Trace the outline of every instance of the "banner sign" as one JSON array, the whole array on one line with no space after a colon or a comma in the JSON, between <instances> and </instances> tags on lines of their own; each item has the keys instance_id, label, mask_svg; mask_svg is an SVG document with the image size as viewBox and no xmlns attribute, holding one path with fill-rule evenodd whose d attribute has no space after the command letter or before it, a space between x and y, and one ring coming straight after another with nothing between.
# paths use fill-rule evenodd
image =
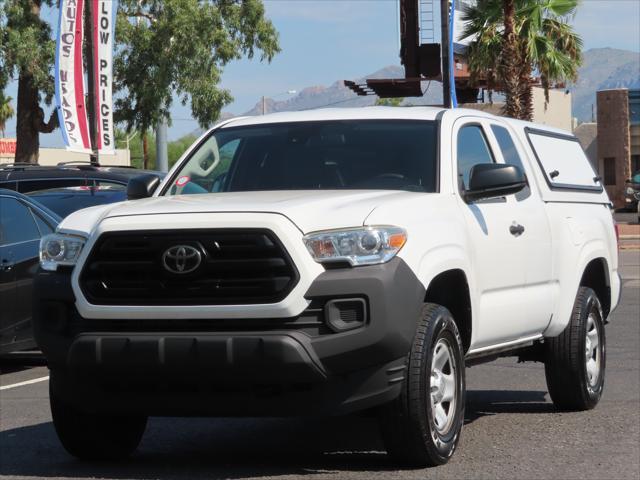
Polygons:
<instances>
[{"instance_id":1,"label":"banner sign","mask_svg":"<svg viewBox=\"0 0 640 480\"><path fill-rule=\"evenodd\" d=\"M12 138L11 139L3 138L0 141L0 158L14 158L16 151L16 139Z\"/></svg>"},{"instance_id":2,"label":"banner sign","mask_svg":"<svg viewBox=\"0 0 640 480\"><path fill-rule=\"evenodd\" d=\"M59 117L59 121L65 144L68 150L86 153L92 151L89 136L89 129L86 110L82 47L83 41L83 14L84 0L60 0L59 31L57 40L55 70L55 83L56 105Z\"/></svg>"},{"instance_id":3,"label":"banner sign","mask_svg":"<svg viewBox=\"0 0 640 480\"><path fill-rule=\"evenodd\" d=\"M97 148L100 154L115 155L114 143L115 143L112 106L113 76L114 14L114 0L91 0L92 4L93 28L94 36L93 40L95 88L96 98L95 109L97 121Z\"/></svg>"}]
</instances>

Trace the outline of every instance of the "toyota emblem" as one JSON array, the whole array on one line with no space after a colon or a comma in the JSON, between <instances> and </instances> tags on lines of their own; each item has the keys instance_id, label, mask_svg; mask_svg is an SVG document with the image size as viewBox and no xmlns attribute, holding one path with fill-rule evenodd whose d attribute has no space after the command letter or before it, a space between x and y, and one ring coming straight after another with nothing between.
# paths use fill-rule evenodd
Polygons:
<instances>
[{"instance_id":1,"label":"toyota emblem","mask_svg":"<svg viewBox=\"0 0 640 480\"><path fill-rule=\"evenodd\" d=\"M202 259L200 251L192 246L186 245L178 245L171 247L165 251L162 257L163 266L168 271L175 274L185 274L193 272L200 266Z\"/></svg>"}]
</instances>

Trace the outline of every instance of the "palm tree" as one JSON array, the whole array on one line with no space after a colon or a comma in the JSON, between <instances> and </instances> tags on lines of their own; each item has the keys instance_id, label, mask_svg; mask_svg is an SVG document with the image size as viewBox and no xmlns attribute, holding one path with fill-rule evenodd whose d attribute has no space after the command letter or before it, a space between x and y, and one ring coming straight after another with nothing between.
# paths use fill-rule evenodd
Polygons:
<instances>
[{"instance_id":1,"label":"palm tree","mask_svg":"<svg viewBox=\"0 0 640 480\"><path fill-rule=\"evenodd\" d=\"M9 119L13 117L15 113L11 105L12 98L8 96L5 96L3 92L0 92L0 130L4 139L5 135L5 131L6 123Z\"/></svg>"},{"instance_id":2,"label":"palm tree","mask_svg":"<svg viewBox=\"0 0 640 480\"><path fill-rule=\"evenodd\" d=\"M552 84L559 82L574 81L582 61L582 40L566 22L567 18L575 13L579 0L479 0L476 5L466 9L463 19L466 23L464 35L476 37L470 46L469 59L472 81L485 80L490 90L495 88L504 92L506 97L504 113L509 116L530 120L532 116L532 73L539 75L547 103L549 90Z\"/></svg>"}]
</instances>

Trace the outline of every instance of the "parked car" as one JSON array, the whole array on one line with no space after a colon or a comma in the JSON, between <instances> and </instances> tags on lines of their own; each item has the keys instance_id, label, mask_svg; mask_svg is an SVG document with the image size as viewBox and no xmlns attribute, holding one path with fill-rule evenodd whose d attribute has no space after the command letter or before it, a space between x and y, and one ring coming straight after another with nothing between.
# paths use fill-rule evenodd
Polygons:
<instances>
[{"instance_id":1,"label":"parked car","mask_svg":"<svg viewBox=\"0 0 640 480\"><path fill-rule=\"evenodd\" d=\"M60 216L26 196L11 190L0 189L0 355L19 350L27 350L35 348L31 324L32 311L33 279L39 263L39 243L42 236L52 233L61 220Z\"/></svg>"},{"instance_id":2,"label":"parked car","mask_svg":"<svg viewBox=\"0 0 640 480\"><path fill-rule=\"evenodd\" d=\"M68 162L53 166L43 166L32 164L13 163L9 164L0 164L0 188L10 189L23 193L57 188L102 186L125 187L131 178L145 174L152 174L162 178L165 173L124 167L96 166L82 162Z\"/></svg>"},{"instance_id":3,"label":"parked car","mask_svg":"<svg viewBox=\"0 0 640 480\"><path fill-rule=\"evenodd\" d=\"M55 212L63 218L72 213L78 210L98 205L109 204L115 203L127 200L126 191L126 186L116 183L111 183L92 186L86 186L64 187L33 191L27 194L32 199L47 207L51 210Z\"/></svg>"},{"instance_id":4,"label":"parked car","mask_svg":"<svg viewBox=\"0 0 640 480\"><path fill-rule=\"evenodd\" d=\"M100 185L65 187L34 191L24 195L12 190L0 189L3 197L17 200L5 200L0 207L0 221L5 235L5 240L0 236L0 252L6 251L8 256L0 258L0 262L5 261L6 265L0 263L0 269L6 272L3 276L0 272L0 283L4 292L10 292L18 288L23 292L16 297L10 294L0 302L2 309L0 324L0 355L30 349L35 346L31 325L32 302L30 298L33 278L38 262L38 253L39 237L33 237L35 230L26 227L31 223L25 220L27 210L19 208L21 215L15 209L4 211L7 207L5 203L17 208L17 203L26 203L34 213L36 221L44 215L46 219L44 224L39 224L40 232L46 229L46 222L52 218L56 218L53 228L63 218L74 212L88 207L126 201L126 187L120 183L100 181ZM23 240L17 245L3 247L14 235L26 235L33 238L19 237ZM16 254L18 248L20 261L16 264L9 259ZM44 233L50 233L54 230L50 229Z\"/></svg>"},{"instance_id":5,"label":"parked car","mask_svg":"<svg viewBox=\"0 0 640 480\"><path fill-rule=\"evenodd\" d=\"M284 113L231 120L206 133L156 189L151 178L130 181L130 198L153 198L87 209L67 217L42 243L36 298L36 337L49 363L53 423L64 448L79 458L118 458L132 453L142 437L148 416L177 415L248 416L337 414L375 408L389 455L400 464L416 466L445 464L457 449L464 420L465 365L507 356L544 363L550 397L559 410L591 410L603 393L605 370L605 322L620 299L617 245L609 198L575 137L558 129L461 109L373 107Z\"/></svg>"},{"instance_id":6,"label":"parked car","mask_svg":"<svg viewBox=\"0 0 640 480\"><path fill-rule=\"evenodd\" d=\"M625 208L629 211L635 211L638 209L638 205L640 201L640 170L637 170L625 183Z\"/></svg>"}]
</instances>

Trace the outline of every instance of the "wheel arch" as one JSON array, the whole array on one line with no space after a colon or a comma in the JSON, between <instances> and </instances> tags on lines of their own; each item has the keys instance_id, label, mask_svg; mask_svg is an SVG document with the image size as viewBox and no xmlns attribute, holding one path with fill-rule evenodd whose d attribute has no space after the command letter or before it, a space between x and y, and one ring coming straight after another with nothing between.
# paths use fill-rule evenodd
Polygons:
<instances>
[{"instance_id":1,"label":"wheel arch","mask_svg":"<svg viewBox=\"0 0 640 480\"><path fill-rule=\"evenodd\" d=\"M472 326L472 307L469 284L466 273L461 268L454 268L439 273L432 278L428 285L425 295L425 302L438 304L447 308L451 313L456 321L457 326L462 340L463 347L465 354L469 349L471 344L473 327Z\"/></svg>"},{"instance_id":2,"label":"wheel arch","mask_svg":"<svg viewBox=\"0 0 640 480\"><path fill-rule=\"evenodd\" d=\"M579 286L589 287L595 291L602 306L604 317L606 319L611 309L611 287L608 264L607 260L603 257L598 257L589 261L583 271Z\"/></svg>"}]
</instances>

